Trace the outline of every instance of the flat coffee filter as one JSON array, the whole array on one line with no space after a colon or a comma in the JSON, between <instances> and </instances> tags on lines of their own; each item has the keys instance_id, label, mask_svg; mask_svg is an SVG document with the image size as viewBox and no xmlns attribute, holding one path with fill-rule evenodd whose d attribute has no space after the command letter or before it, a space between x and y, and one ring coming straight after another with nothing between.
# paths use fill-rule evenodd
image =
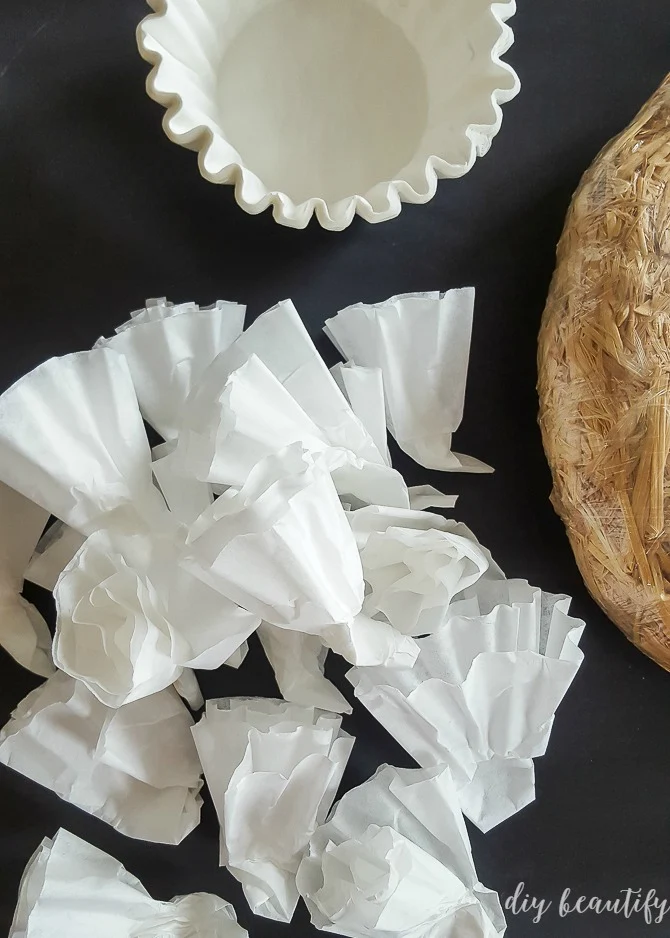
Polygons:
<instances>
[{"instance_id":1,"label":"flat coffee filter","mask_svg":"<svg viewBox=\"0 0 670 938\"><path fill-rule=\"evenodd\" d=\"M138 41L142 55L155 65L148 80L148 93L168 109L163 126L171 140L199 151L201 173L212 182L235 184L237 202L254 214L273 204L276 221L294 227L305 227L314 213L325 228L340 230L349 225L356 211L372 223L398 216L402 201L424 203L434 196L438 178L462 176L471 168L477 155L485 155L503 120L500 105L515 96L520 87L517 75L499 57L512 45L513 33L504 22L515 13L515 0L493 3L488 0L244 0L149 0L155 12L139 24Z\"/></svg>"}]
</instances>

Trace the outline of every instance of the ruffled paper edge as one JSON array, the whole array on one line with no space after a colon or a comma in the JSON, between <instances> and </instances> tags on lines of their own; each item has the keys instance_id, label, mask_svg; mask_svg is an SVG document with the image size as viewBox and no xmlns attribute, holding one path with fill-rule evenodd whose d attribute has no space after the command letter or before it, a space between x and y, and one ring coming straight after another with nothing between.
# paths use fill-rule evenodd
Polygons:
<instances>
[{"instance_id":1,"label":"ruffled paper edge","mask_svg":"<svg viewBox=\"0 0 670 938\"><path fill-rule=\"evenodd\" d=\"M173 119L183 110L183 98L176 92L159 90L166 60L146 43L147 24L170 13L168 0L147 0L153 11L139 23L136 33L138 49L142 58L152 66L145 83L148 96L166 109L162 122L164 132L172 142L197 152L200 174L212 183L234 185L236 203L249 214L259 214L271 206L274 220L284 226L301 229L306 227L314 214L322 228L335 231L343 230L351 224L356 213L373 225L397 217L402 209L402 203L425 204L435 196L439 179L461 177L471 170L477 157L485 156L502 125L502 105L513 99L521 91L520 79L514 68L501 59L514 43L514 34L507 22L516 12L516 0L493 0L490 5L491 13L500 28L500 34L491 51L491 63L513 82L511 88L495 87L489 98L495 114L492 124L469 124L464 133L470 144L468 159L462 164L452 164L436 155L427 158L424 170L425 191L419 192L407 181L399 179L379 183L374 188L386 186L384 207L377 211L365 196L358 194L333 202L314 197L297 204L283 192L265 190L265 194L259 198L248 198L251 181L262 182L240 162L233 162L215 171L207 169L208 157L214 145L214 133L202 124L196 124L183 133L172 130Z\"/></svg>"}]
</instances>

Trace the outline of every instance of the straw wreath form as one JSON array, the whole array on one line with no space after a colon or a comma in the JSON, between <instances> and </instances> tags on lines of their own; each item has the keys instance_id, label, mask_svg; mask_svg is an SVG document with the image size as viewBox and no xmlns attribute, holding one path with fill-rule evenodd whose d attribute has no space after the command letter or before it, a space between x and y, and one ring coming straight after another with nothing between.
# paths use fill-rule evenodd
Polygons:
<instances>
[{"instance_id":1,"label":"straw wreath form","mask_svg":"<svg viewBox=\"0 0 670 938\"><path fill-rule=\"evenodd\" d=\"M593 597L633 644L670 671L670 561L668 557L668 454L670 450L670 181L670 75L631 124L604 149L584 177L574 197L558 249L558 263L548 299L539 340L540 425L554 483L552 502L564 522L581 572Z\"/></svg>"}]
</instances>

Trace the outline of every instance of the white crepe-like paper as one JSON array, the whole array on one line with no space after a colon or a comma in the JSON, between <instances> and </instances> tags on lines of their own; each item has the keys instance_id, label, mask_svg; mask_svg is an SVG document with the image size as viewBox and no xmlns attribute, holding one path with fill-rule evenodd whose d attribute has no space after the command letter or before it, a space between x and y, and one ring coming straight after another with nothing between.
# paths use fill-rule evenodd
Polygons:
<instances>
[{"instance_id":1,"label":"white crepe-like paper","mask_svg":"<svg viewBox=\"0 0 670 938\"><path fill-rule=\"evenodd\" d=\"M241 334L244 325L245 307L238 304L219 301L209 308L200 309L196 304L171 305L164 300L147 304L145 310L135 313L130 321L119 328L115 337L98 340L98 346L112 348L126 357L143 417L167 440L175 439L179 431L181 411L191 389L213 359Z\"/></svg>"},{"instance_id":2,"label":"white crepe-like paper","mask_svg":"<svg viewBox=\"0 0 670 938\"><path fill-rule=\"evenodd\" d=\"M285 700L301 705L342 713L351 713L352 707L336 687L324 675L324 664L328 649L324 646L319 637L262 623L257 632L267 657L273 669L280 692Z\"/></svg>"},{"instance_id":3,"label":"white crepe-like paper","mask_svg":"<svg viewBox=\"0 0 670 938\"><path fill-rule=\"evenodd\" d=\"M100 531L89 538L60 578L55 589L57 608L57 625L54 643L54 659L57 665L73 677L80 679L107 706L115 707L145 697L167 687L180 677L183 668L174 660L180 655L175 646L177 639L167 618L164 602L151 580L139 570L135 558L127 559L133 544L132 539L124 555L111 544L105 531ZM141 537L140 543L137 553L145 546Z\"/></svg>"},{"instance_id":4,"label":"white crepe-like paper","mask_svg":"<svg viewBox=\"0 0 670 938\"><path fill-rule=\"evenodd\" d=\"M236 605L179 566L181 545L177 538L140 536L111 539L104 529L90 536L60 577L56 586L57 623L53 649L55 663L70 675L79 679L107 706L117 707L154 693L179 680L185 667L215 669L225 662L260 624L259 618Z\"/></svg>"},{"instance_id":5,"label":"white crepe-like paper","mask_svg":"<svg viewBox=\"0 0 670 938\"><path fill-rule=\"evenodd\" d=\"M385 624L360 615L365 588L357 546L332 480L326 468L296 444L256 464L241 490L224 493L191 527L183 563L188 570L234 602L270 624L319 636L324 643L354 664L411 663L417 654L415 642Z\"/></svg>"},{"instance_id":6,"label":"white crepe-like paper","mask_svg":"<svg viewBox=\"0 0 670 938\"><path fill-rule=\"evenodd\" d=\"M423 510L405 509L393 509L385 506L375 505L369 505L346 513L360 552L364 549L370 537L374 534L383 534L390 528L400 527L420 531L428 531L432 529L446 531L452 522L446 520L443 516Z\"/></svg>"},{"instance_id":7,"label":"white crepe-like paper","mask_svg":"<svg viewBox=\"0 0 670 938\"><path fill-rule=\"evenodd\" d=\"M23 587L24 574L36 545L48 520L48 512L6 485L0 482L0 645L22 666L35 673L46 677L54 671L51 655L51 637L47 624L37 609L20 595Z\"/></svg>"},{"instance_id":8,"label":"white crepe-like paper","mask_svg":"<svg viewBox=\"0 0 670 938\"><path fill-rule=\"evenodd\" d=\"M505 932L505 922L498 896L479 882L472 857L469 839L448 768L425 770L398 769L383 765L373 778L342 796L327 823L316 830L298 872L297 883L316 928L354 938L498 938Z\"/></svg>"},{"instance_id":9,"label":"white crepe-like paper","mask_svg":"<svg viewBox=\"0 0 670 938\"><path fill-rule=\"evenodd\" d=\"M337 316L327 320L324 329L343 356L362 366L381 369L386 403L387 425L401 449L422 466L446 471L491 472L491 468L477 459L452 452L452 435L462 422L474 305L474 288L438 293L405 294L375 305L358 304L340 311Z\"/></svg>"},{"instance_id":10,"label":"white crepe-like paper","mask_svg":"<svg viewBox=\"0 0 670 938\"><path fill-rule=\"evenodd\" d=\"M208 369L187 403L177 452L182 458L185 470L197 479L226 485L241 486L254 466L262 459L293 443L301 442L306 450L315 453L324 451L329 445L322 433L281 383L256 355L251 355L243 365L230 373L225 355L221 355Z\"/></svg>"},{"instance_id":11,"label":"white crepe-like paper","mask_svg":"<svg viewBox=\"0 0 670 938\"><path fill-rule=\"evenodd\" d=\"M201 768L191 735L192 718L175 692L170 689L117 710L106 708L79 682L59 671L21 701L0 734L0 762L52 791L64 800L99 818L127 836L155 842L173 844L181 842L199 823L201 803Z\"/></svg>"},{"instance_id":12,"label":"white crepe-like paper","mask_svg":"<svg viewBox=\"0 0 670 938\"><path fill-rule=\"evenodd\" d=\"M241 486L257 461L297 441L310 453L322 453L340 494L353 496L362 503L375 502L409 508L407 487L401 475L386 464L375 443L347 403L307 335L292 304L283 304L260 317L232 346L213 361L190 396L183 413L176 457L184 475L212 483ZM270 323L277 345L267 349L263 323Z\"/></svg>"},{"instance_id":13,"label":"white crepe-like paper","mask_svg":"<svg viewBox=\"0 0 670 938\"><path fill-rule=\"evenodd\" d=\"M234 318L238 313L239 304L231 301L217 301L209 307L200 307L197 303L190 301L178 304L174 304L165 297L147 299L145 306L130 313L130 318L115 329L116 334L144 323L155 322L187 313L202 312L207 312L218 309L228 309Z\"/></svg>"},{"instance_id":14,"label":"white crepe-like paper","mask_svg":"<svg viewBox=\"0 0 670 938\"><path fill-rule=\"evenodd\" d=\"M163 901L154 900L139 881L115 859L62 828L53 839L46 838L28 863L21 881L18 903L8 938L151 938L245 938L247 932L237 924L234 910L230 904L212 894L198 893Z\"/></svg>"},{"instance_id":15,"label":"white crepe-like paper","mask_svg":"<svg viewBox=\"0 0 670 938\"><path fill-rule=\"evenodd\" d=\"M545 753L556 711L584 658L578 644L585 624L568 615L570 599L544 593L521 580L482 580L452 606L446 623L437 633L418 641L422 651L413 669L355 668L347 673L358 697L388 731L424 768L448 764L452 770L464 814L485 832L535 800L533 759Z\"/></svg>"},{"instance_id":16,"label":"white crepe-like paper","mask_svg":"<svg viewBox=\"0 0 670 938\"><path fill-rule=\"evenodd\" d=\"M295 877L305 847L318 824L323 822L333 801L354 742L353 738L340 730L340 716L276 700L257 698L231 698L208 701L205 715L192 730L221 827L221 861L242 884L250 906L255 913L279 921L290 922L298 900Z\"/></svg>"},{"instance_id":17,"label":"white crepe-like paper","mask_svg":"<svg viewBox=\"0 0 670 938\"><path fill-rule=\"evenodd\" d=\"M124 357L109 349L97 349L50 359L19 380L0 396L0 478L50 513L83 533L89 533L104 525L122 530L134 530L154 525L164 510L163 501L152 483L150 450L128 366Z\"/></svg>"},{"instance_id":18,"label":"white crepe-like paper","mask_svg":"<svg viewBox=\"0 0 670 938\"><path fill-rule=\"evenodd\" d=\"M313 343L292 302L287 299L267 311L255 320L226 352L226 360L230 373L245 364L251 355L256 355L278 380L317 427L323 431L331 446L347 449L363 459L383 463L383 459L370 436L345 399Z\"/></svg>"},{"instance_id":19,"label":"white crepe-like paper","mask_svg":"<svg viewBox=\"0 0 670 938\"><path fill-rule=\"evenodd\" d=\"M348 362L346 364L340 363L334 366L330 370L337 384L349 403L353 411L370 435L388 466L392 465L388 448L383 381L381 368L368 368Z\"/></svg>"},{"instance_id":20,"label":"white crepe-like paper","mask_svg":"<svg viewBox=\"0 0 670 938\"><path fill-rule=\"evenodd\" d=\"M423 531L405 527L389 527L383 532L371 533L361 553L364 577L368 587L363 608L368 615L375 616L381 612L394 628L408 635L419 636L433 633L442 625L446 617L448 607L455 595L475 583L488 570L488 561L479 547L467 538L446 531L433 529Z\"/></svg>"},{"instance_id":21,"label":"white crepe-like paper","mask_svg":"<svg viewBox=\"0 0 670 938\"><path fill-rule=\"evenodd\" d=\"M505 580L505 575L491 555L490 551L481 544L471 530L464 524L424 510L400 510L377 505L371 505L346 513L360 552L364 550L372 534L383 534L390 528L405 528L417 531L428 531L432 529L452 534L470 541L484 557L488 565L486 571L480 579L493 580Z\"/></svg>"},{"instance_id":22,"label":"white crepe-like paper","mask_svg":"<svg viewBox=\"0 0 670 938\"><path fill-rule=\"evenodd\" d=\"M212 489L210 485L180 471L173 442L158 445L152 449L153 458L152 467L153 474L167 504L175 519L185 524L191 524L211 503L213 499Z\"/></svg>"}]
</instances>

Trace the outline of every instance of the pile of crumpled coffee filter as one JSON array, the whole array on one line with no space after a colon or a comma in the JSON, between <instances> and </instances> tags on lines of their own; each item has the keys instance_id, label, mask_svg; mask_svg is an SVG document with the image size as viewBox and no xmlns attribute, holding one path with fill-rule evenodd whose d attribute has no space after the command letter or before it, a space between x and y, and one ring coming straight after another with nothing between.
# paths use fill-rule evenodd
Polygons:
<instances>
[{"instance_id":1,"label":"pile of crumpled coffee filter","mask_svg":"<svg viewBox=\"0 0 670 938\"><path fill-rule=\"evenodd\" d=\"M328 371L290 300L280 303L244 329L245 307L221 301L208 308L154 300L92 349L48 360L0 396L0 642L18 663L47 679L20 703L0 735L0 762L131 837L177 845L199 824L203 773L220 823L220 861L241 884L254 914L289 923L302 897L317 928L354 938L500 937L506 927L498 896L478 881L463 815L486 832L535 799L533 759L546 751L556 710L580 666L582 622L569 616L569 599L506 577L468 527L428 509L453 509L456 499L429 486L410 488L389 460L387 427L400 448L423 467L448 471L491 472L481 461L452 451L452 436L462 420L475 291L467 289L396 297L380 304L351 306L326 322L325 330L346 361ZM161 935L237 938L245 934L228 902L204 893L158 902L117 861L63 829L40 845L24 873L11 938L148 938ZM328 652L344 657L356 697L417 762L416 770L381 766L373 778L334 801L355 740L340 726L349 702L323 674ZM257 632L284 699L230 697L203 701L195 672L243 665L247 639ZM54 592L57 614L54 639L39 612L21 596L24 578ZM165 441L151 450L144 421Z\"/></svg>"}]
</instances>

